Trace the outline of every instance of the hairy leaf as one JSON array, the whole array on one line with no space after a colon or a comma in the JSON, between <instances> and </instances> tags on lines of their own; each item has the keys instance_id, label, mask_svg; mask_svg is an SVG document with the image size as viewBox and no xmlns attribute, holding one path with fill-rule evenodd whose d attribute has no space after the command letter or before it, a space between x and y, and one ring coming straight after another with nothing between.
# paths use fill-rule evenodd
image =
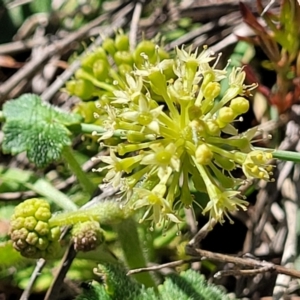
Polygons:
<instances>
[{"instance_id":1,"label":"hairy leaf","mask_svg":"<svg viewBox=\"0 0 300 300\"><path fill-rule=\"evenodd\" d=\"M70 133L66 126L79 123L81 118L79 115L67 113L42 102L39 96L32 94L25 94L16 99L11 100L4 104L3 109L3 113L6 121L3 127L4 137L2 148L4 153L10 153L14 155L26 151L28 159L39 167L42 167L60 158L63 147L72 144L69 137Z\"/></svg>"}]
</instances>

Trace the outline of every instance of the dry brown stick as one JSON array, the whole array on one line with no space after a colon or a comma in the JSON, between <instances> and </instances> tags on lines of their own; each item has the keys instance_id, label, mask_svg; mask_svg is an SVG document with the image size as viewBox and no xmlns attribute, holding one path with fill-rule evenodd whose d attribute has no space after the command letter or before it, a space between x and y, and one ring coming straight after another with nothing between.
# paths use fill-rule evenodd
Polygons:
<instances>
[{"instance_id":1,"label":"dry brown stick","mask_svg":"<svg viewBox=\"0 0 300 300\"><path fill-rule=\"evenodd\" d=\"M58 271L54 281L52 283L45 296L44 300L57 300L61 290L61 287L63 283L65 277L72 263L75 258L77 253L75 249L74 248L74 244L72 243L71 242L66 251L62 260L63 263L61 265Z\"/></svg>"},{"instance_id":2,"label":"dry brown stick","mask_svg":"<svg viewBox=\"0 0 300 300\"><path fill-rule=\"evenodd\" d=\"M35 38L28 40L12 42L0 45L0 55L10 55L15 54L21 52L23 52L32 48L35 46L40 45L45 45L49 40L49 39L45 37L40 37L42 38Z\"/></svg>"},{"instance_id":3,"label":"dry brown stick","mask_svg":"<svg viewBox=\"0 0 300 300\"><path fill-rule=\"evenodd\" d=\"M146 0L141 0L137 2L134 9L132 18L130 26L129 38L130 44L130 50L132 51L134 50L136 46L137 34L138 30L138 26L142 11L143 5L145 1Z\"/></svg>"},{"instance_id":4,"label":"dry brown stick","mask_svg":"<svg viewBox=\"0 0 300 300\"><path fill-rule=\"evenodd\" d=\"M193 258L192 259L180 260L167 263L153 266L134 269L133 269L127 272L127 275L131 275L144 272L155 271L160 270L164 268L172 268L188 263L196 262L200 260L199 259Z\"/></svg>"},{"instance_id":5,"label":"dry brown stick","mask_svg":"<svg viewBox=\"0 0 300 300\"><path fill-rule=\"evenodd\" d=\"M214 219L211 219L198 231L194 237L190 240L188 245L194 247L198 246L202 239L204 239L207 235L213 228L217 223L218 222Z\"/></svg>"},{"instance_id":6,"label":"dry brown stick","mask_svg":"<svg viewBox=\"0 0 300 300\"><path fill-rule=\"evenodd\" d=\"M80 66L81 65L80 58L85 54L91 51L96 46L101 44L102 42L102 38L98 37L95 41L83 54L79 56L79 59L76 59L62 74L58 76L54 82L42 93L41 97L44 101L48 102L55 94L58 90L64 86L65 82L69 80ZM118 27L107 27L107 31L105 30L104 29L105 34L110 35L112 34L114 29Z\"/></svg>"},{"instance_id":7,"label":"dry brown stick","mask_svg":"<svg viewBox=\"0 0 300 300\"><path fill-rule=\"evenodd\" d=\"M21 200L36 196L36 193L31 191L26 191L22 192L12 192L0 193L0 200L3 201L12 201Z\"/></svg>"},{"instance_id":8,"label":"dry brown stick","mask_svg":"<svg viewBox=\"0 0 300 300\"><path fill-rule=\"evenodd\" d=\"M177 46L179 46L188 42L199 36L204 34L211 30L216 26L216 22L215 21L211 21L204 25L199 28L194 29L191 31L185 34L172 42L169 43L166 47L167 51L168 50L174 49Z\"/></svg>"},{"instance_id":9,"label":"dry brown stick","mask_svg":"<svg viewBox=\"0 0 300 300\"><path fill-rule=\"evenodd\" d=\"M213 276L216 278L220 278L226 276L255 276L262 273L273 271L273 268L271 271L269 267L261 267L261 268L245 270L223 270L218 272Z\"/></svg>"},{"instance_id":10,"label":"dry brown stick","mask_svg":"<svg viewBox=\"0 0 300 300\"><path fill-rule=\"evenodd\" d=\"M19 300L28 300L30 295L31 290L35 282L41 271L45 265L46 264L46 260L41 258L37 261L36 266L34 270L31 275L30 280L23 292Z\"/></svg>"},{"instance_id":11,"label":"dry brown stick","mask_svg":"<svg viewBox=\"0 0 300 300\"><path fill-rule=\"evenodd\" d=\"M201 249L192 247L189 244L186 248L186 253L191 256L195 257L199 257L203 260L206 259L218 262L227 263L232 263L236 265L254 269L265 268L269 268L269 271L273 271L279 274L285 274L296 278L300 278L300 271L293 269L289 269L279 265L274 264L269 262L248 258L243 258L235 256L225 255L227 254L216 253Z\"/></svg>"},{"instance_id":12,"label":"dry brown stick","mask_svg":"<svg viewBox=\"0 0 300 300\"><path fill-rule=\"evenodd\" d=\"M287 229L288 233L285 240L282 258L281 264L287 268L292 268L297 254L297 233L296 228L298 207L297 202L299 195L294 182L288 177L284 182L282 188L283 201L286 215L287 225ZM279 274L276 280L276 283L273 292L273 299L281 299L285 292L288 287L291 280L290 276Z\"/></svg>"}]
</instances>

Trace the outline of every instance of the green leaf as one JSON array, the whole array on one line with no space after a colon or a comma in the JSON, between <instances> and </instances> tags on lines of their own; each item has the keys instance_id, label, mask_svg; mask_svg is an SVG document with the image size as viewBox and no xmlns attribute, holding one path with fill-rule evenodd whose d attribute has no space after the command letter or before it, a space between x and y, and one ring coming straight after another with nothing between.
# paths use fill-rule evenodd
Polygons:
<instances>
[{"instance_id":1,"label":"green leaf","mask_svg":"<svg viewBox=\"0 0 300 300\"><path fill-rule=\"evenodd\" d=\"M29 5L31 9L34 13L49 12L51 12L51 0L34 0L30 2Z\"/></svg>"},{"instance_id":2,"label":"green leaf","mask_svg":"<svg viewBox=\"0 0 300 300\"><path fill-rule=\"evenodd\" d=\"M163 285L159 286L159 291L161 295L163 300L180 299L184 300L195 299L208 300L212 299L217 300L229 300L229 297L219 288L215 285L206 283L204 276L193 270L190 269L181 273L179 277L176 273L168 275Z\"/></svg>"},{"instance_id":3,"label":"green leaf","mask_svg":"<svg viewBox=\"0 0 300 300\"><path fill-rule=\"evenodd\" d=\"M66 126L79 123L81 119L79 115L67 113L53 107L46 103L43 103L39 96L32 94L25 94L18 98L7 102L3 105L3 114L6 120L3 127L4 137L2 147L3 153L10 153L14 155L26 151L28 159L39 167L45 166L51 162L60 158L63 147L72 144L69 137L70 133Z\"/></svg>"},{"instance_id":4,"label":"green leaf","mask_svg":"<svg viewBox=\"0 0 300 300\"><path fill-rule=\"evenodd\" d=\"M0 271L2 276L3 276L5 272L3 271L8 271L7 268L12 267L18 268L18 266L24 266L24 264L28 263L28 259L25 258L21 256L21 254L14 249L11 241L7 241L9 242L4 242L0 243L0 255L1 259L0 264Z\"/></svg>"}]
</instances>

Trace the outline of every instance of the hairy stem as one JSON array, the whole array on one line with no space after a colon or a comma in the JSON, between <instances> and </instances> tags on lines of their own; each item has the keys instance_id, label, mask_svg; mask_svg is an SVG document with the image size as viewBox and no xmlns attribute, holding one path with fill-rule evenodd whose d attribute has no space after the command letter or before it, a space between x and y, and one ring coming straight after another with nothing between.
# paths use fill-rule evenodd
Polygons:
<instances>
[{"instance_id":1,"label":"hairy stem","mask_svg":"<svg viewBox=\"0 0 300 300\"><path fill-rule=\"evenodd\" d=\"M92 181L88 178L87 174L83 171L81 167L77 161L74 155L74 153L71 147L67 146L63 148L62 154L64 159L67 163L70 169L77 179L84 191L85 191L91 196L92 196L96 188Z\"/></svg>"},{"instance_id":2,"label":"hairy stem","mask_svg":"<svg viewBox=\"0 0 300 300\"><path fill-rule=\"evenodd\" d=\"M48 222L53 226L60 226L71 225L75 224L79 222L83 222L93 220L100 222L100 224L114 224L119 222L124 219L128 218L128 217L135 212L126 206L122 207L119 202L113 201L103 201L97 205L92 208L84 210L80 210L71 212L60 213L53 216Z\"/></svg>"},{"instance_id":3,"label":"hairy stem","mask_svg":"<svg viewBox=\"0 0 300 300\"><path fill-rule=\"evenodd\" d=\"M116 225L115 227L118 234L118 239L120 243L127 263L130 269L133 269L142 267L146 267L147 263L145 258L138 234L136 222L131 218L129 218ZM134 276L136 280L143 284L147 287L154 287L156 286L155 282L149 273L139 273Z\"/></svg>"}]
</instances>

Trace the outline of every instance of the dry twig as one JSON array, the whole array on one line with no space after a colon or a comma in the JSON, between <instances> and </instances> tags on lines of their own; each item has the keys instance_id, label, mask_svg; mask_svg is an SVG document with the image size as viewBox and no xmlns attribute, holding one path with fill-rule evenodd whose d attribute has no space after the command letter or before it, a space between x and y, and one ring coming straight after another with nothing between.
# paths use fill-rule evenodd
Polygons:
<instances>
[{"instance_id":1,"label":"dry twig","mask_svg":"<svg viewBox=\"0 0 300 300\"><path fill-rule=\"evenodd\" d=\"M37 261L36 266L34 270L31 275L29 282L23 292L20 298L20 300L28 300L30 295L31 290L37 278L44 267L46 263L46 260L42 258L38 260Z\"/></svg>"},{"instance_id":2,"label":"dry twig","mask_svg":"<svg viewBox=\"0 0 300 300\"><path fill-rule=\"evenodd\" d=\"M191 256L200 258L203 260L205 259L217 262L226 263L231 263L236 265L245 267L250 268L254 270L261 269L261 271L266 272L266 270L272 272L276 272L279 274L284 274L296 278L300 278L300 271L295 270L291 269L265 261L262 261L250 258L243 258L235 256L225 255L227 254L216 253L201 249L192 247L189 244L186 248L186 253Z\"/></svg>"},{"instance_id":3,"label":"dry twig","mask_svg":"<svg viewBox=\"0 0 300 300\"><path fill-rule=\"evenodd\" d=\"M137 2L134 9L132 19L130 25L130 29L129 36L130 46L131 50L134 50L136 46L137 35L139 22L141 15L144 3L145 3L145 0L141 0Z\"/></svg>"}]
</instances>

